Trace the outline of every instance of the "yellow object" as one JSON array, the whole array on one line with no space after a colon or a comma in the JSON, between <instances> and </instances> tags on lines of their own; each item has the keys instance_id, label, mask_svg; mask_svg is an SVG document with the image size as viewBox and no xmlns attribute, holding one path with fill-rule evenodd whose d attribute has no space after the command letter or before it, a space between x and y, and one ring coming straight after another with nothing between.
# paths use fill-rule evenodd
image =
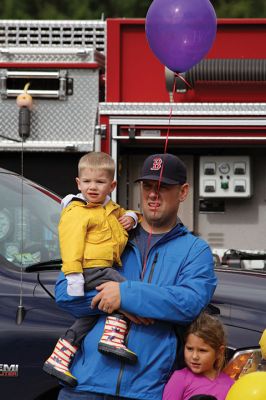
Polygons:
<instances>
[{"instance_id":1,"label":"yellow object","mask_svg":"<svg viewBox=\"0 0 266 400\"><path fill-rule=\"evenodd\" d=\"M266 328L263 333L259 342L260 348L261 348L262 358L266 360Z\"/></svg>"},{"instance_id":2,"label":"yellow object","mask_svg":"<svg viewBox=\"0 0 266 400\"><path fill-rule=\"evenodd\" d=\"M61 253L63 264L62 270L65 274L76 273L83 273L83 268L104 267L112 267L114 263L120 266L122 265L120 257L126 245L128 238L128 234L117 219L127 212L127 211L111 200L104 207L99 203L89 203L85 204L80 201L72 201L67 207L63 209L59 225L59 237Z\"/></svg>"},{"instance_id":3,"label":"yellow object","mask_svg":"<svg viewBox=\"0 0 266 400\"><path fill-rule=\"evenodd\" d=\"M227 395L226 400L266 400L266 372L262 372L258 371L259 372L253 372L243 376L236 381L230 389Z\"/></svg>"},{"instance_id":4,"label":"yellow object","mask_svg":"<svg viewBox=\"0 0 266 400\"><path fill-rule=\"evenodd\" d=\"M24 90L24 93L28 93L27 92L30 86L30 82L29 82L27 83L26 83L23 90Z\"/></svg>"}]
</instances>

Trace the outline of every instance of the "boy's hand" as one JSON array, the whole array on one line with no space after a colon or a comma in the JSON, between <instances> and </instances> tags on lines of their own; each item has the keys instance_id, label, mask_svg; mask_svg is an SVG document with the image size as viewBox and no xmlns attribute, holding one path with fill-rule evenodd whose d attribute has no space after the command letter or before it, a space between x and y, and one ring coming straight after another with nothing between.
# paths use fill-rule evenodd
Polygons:
<instances>
[{"instance_id":1,"label":"boy's hand","mask_svg":"<svg viewBox=\"0 0 266 400\"><path fill-rule=\"evenodd\" d=\"M123 227L124 229L128 231L132 229L135 224L135 222L133 218L127 215L122 215L124 216L121 216L118 220Z\"/></svg>"}]
</instances>

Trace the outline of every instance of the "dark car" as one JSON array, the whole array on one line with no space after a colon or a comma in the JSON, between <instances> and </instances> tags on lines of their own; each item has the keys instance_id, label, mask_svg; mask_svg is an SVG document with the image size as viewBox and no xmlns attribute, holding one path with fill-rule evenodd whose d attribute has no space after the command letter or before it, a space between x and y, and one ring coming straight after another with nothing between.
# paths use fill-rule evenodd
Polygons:
<instances>
[{"instance_id":1,"label":"dark car","mask_svg":"<svg viewBox=\"0 0 266 400\"><path fill-rule=\"evenodd\" d=\"M42 365L51 352L59 336L73 320L70 316L59 310L54 301L54 287L61 265L58 241L57 228L60 212L60 198L44 188L13 173L0 169L0 397L4 399L51 400L56 399L59 387L57 381L53 379L42 371Z\"/></svg>"},{"instance_id":2,"label":"dark car","mask_svg":"<svg viewBox=\"0 0 266 400\"><path fill-rule=\"evenodd\" d=\"M259 271L235 270L226 266L215 269L218 277L218 285L213 298L212 304L218 307L222 321L227 326L227 330L229 334L228 341L228 346L234 350L240 348L244 348L248 346L258 346L259 341L262 333L266 327L266 271Z\"/></svg>"},{"instance_id":3,"label":"dark car","mask_svg":"<svg viewBox=\"0 0 266 400\"><path fill-rule=\"evenodd\" d=\"M250 252L234 250L228 250L223 257L216 265L216 274L218 278L218 284L212 300L212 305L217 307L220 317L225 326L227 332L228 352L228 358L230 361L225 371L230 374L232 378L237 379L241 376L246 373L255 371L260 368L266 371L266 365L260 365L261 361L261 352L259 348L259 342L263 332L266 328L266 294L265 290L266 286L266 253L262 252Z\"/></svg>"},{"instance_id":4,"label":"dark car","mask_svg":"<svg viewBox=\"0 0 266 400\"><path fill-rule=\"evenodd\" d=\"M60 210L60 198L46 189L13 173L0 169L0 394L2 399L21 400L56 400L59 386L56 380L43 372L42 367L44 362L50 354L61 333L73 322L72 318L57 307L54 298L54 287L61 265L57 232ZM232 268L227 265L217 266L219 284L213 299L213 311L219 313L227 328L230 358L239 351L258 347L258 342L262 332L266 326L266 306L265 291L266 277L264 269L245 271L241 266ZM255 354L250 349L246 354Z\"/></svg>"}]
</instances>

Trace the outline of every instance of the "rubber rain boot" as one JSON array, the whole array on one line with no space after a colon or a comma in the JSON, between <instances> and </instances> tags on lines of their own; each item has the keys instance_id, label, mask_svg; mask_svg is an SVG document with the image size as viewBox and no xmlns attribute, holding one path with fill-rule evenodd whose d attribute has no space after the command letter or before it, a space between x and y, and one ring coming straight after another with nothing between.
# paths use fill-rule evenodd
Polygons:
<instances>
[{"instance_id":1,"label":"rubber rain boot","mask_svg":"<svg viewBox=\"0 0 266 400\"><path fill-rule=\"evenodd\" d=\"M57 343L52 354L46 361L44 364L43 369L45 372L55 377L69 386L74 387L77 385L77 379L73 376L69 370L70 365L74 356L78 349L78 347L71 345L71 343L64 339L60 338Z\"/></svg>"},{"instance_id":2,"label":"rubber rain boot","mask_svg":"<svg viewBox=\"0 0 266 400\"><path fill-rule=\"evenodd\" d=\"M137 362L137 355L126 347L125 342L125 338L128 329L127 322L124 317L120 314L113 314L107 317L105 325L103 334L100 341L98 345L98 349L100 352L108 355L112 355L126 362L133 364Z\"/></svg>"}]
</instances>

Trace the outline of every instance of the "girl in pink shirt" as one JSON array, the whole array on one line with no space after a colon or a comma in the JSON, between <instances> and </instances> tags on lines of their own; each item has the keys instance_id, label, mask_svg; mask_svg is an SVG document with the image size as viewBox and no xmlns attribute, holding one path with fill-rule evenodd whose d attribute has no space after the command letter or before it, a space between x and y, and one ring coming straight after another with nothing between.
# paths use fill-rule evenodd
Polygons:
<instances>
[{"instance_id":1,"label":"girl in pink shirt","mask_svg":"<svg viewBox=\"0 0 266 400\"><path fill-rule=\"evenodd\" d=\"M166 385L163 394L163 400L189 400L192 396L199 395L209 395L213 396L218 400L225 400L227 393L234 382L229 376L222 372L225 360L225 345L226 347L225 335L223 326L218 319L203 312L190 326L186 332L184 354L185 362L187 367L181 370L175 371Z\"/></svg>"}]
</instances>

